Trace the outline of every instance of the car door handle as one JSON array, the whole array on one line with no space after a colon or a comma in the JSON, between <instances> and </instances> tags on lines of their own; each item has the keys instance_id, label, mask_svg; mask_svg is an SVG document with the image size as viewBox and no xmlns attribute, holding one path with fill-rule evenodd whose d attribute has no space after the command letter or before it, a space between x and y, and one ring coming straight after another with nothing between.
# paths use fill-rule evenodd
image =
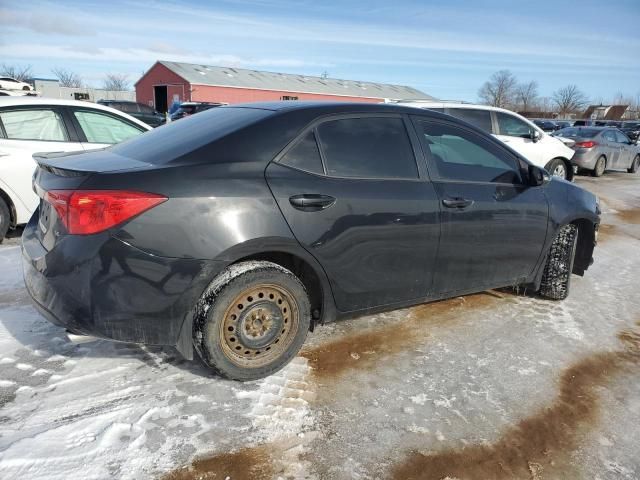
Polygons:
<instances>
[{"instance_id":1,"label":"car door handle","mask_svg":"<svg viewBox=\"0 0 640 480\"><path fill-rule=\"evenodd\" d=\"M474 201L469 199L459 198L461 197L454 197L456 198L443 199L442 202L443 205L448 208L465 208L473 205Z\"/></svg>"},{"instance_id":2,"label":"car door handle","mask_svg":"<svg viewBox=\"0 0 640 480\"><path fill-rule=\"evenodd\" d=\"M323 210L332 206L337 201L334 197L326 195L314 194L301 194L290 197L289 200L290 204L296 209L304 211L316 211Z\"/></svg>"}]
</instances>

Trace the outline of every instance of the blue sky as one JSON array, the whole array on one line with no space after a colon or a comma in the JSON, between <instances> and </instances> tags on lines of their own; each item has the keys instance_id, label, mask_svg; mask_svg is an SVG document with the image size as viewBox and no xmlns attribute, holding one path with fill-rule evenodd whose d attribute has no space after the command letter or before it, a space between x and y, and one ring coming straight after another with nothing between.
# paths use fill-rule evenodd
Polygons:
<instances>
[{"instance_id":1,"label":"blue sky","mask_svg":"<svg viewBox=\"0 0 640 480\"><path fill-rule=\"evenodd\" d=\"M640 96L640 0L523 1L473 0L423 1L416 0L320 1L265 0L156 2L130 0L94 1L26 1L0 0L0 63L31 65L35 76L52 77L51 68L62 67L78 72L87 83L100 86L104 72L125 73L134 81L158 59L317 75L325 71L333 77L410 85L439 98L476 101L478 88L495 70L510 69L521 81L538 80L541 95L550 95L555 89L574 82L594 100L609 100L619 92L634 97Z\"/></svg>"}]
</instances>

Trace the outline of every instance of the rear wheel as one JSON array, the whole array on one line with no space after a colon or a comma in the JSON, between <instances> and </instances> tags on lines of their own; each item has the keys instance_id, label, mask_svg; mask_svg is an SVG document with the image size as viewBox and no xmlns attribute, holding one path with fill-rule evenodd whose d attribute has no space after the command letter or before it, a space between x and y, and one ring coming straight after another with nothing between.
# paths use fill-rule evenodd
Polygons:
<instances>
[{"instance_id":1,"label":"rear wheel","mask_svg":"<svg viewBox=\"0 0 640 480\"><path fill-rule=\"evenodd\" d=\"M640 155L636 155L636 156L630 167L630 168L627 169L628 173L636 173L638 169L640 166Z\"/></svg>"},{"instance_id":2,"label":"rear wheel","mask_svg":"<svg viewBox=\"0 0 640 480\"><path fill-rule=\"evenodd\" d=\"M251 261L232 265L220 274L209 287L198 304L194 321L194 346L205 364L218 373L228 378L244 381L266 377L282 368L297 354L305 340L310 324L310 306L306 290L298 278L288 270L274 263L263 261Z\"/></svg>"},{"instance_id":3,"label":"rear wheel","mask_svg":"<svg viewBox=\"0 0 640 480\"><path fill-rule=\"evenodd\" d=\"M566 164L562 159L557 158L552 160L547 164L546 169L552 176L556 176L568 180L570 176L568 168Z\"/></svg>"},{"instance_id":4,"label":"rear wheel","mask_svg":"<svg viewBox=\"0 0 640 480\"><path fill-rule=\"evenodd\" d=\"M578 235L578 231L576 226L571 224L561 227L551 246L547 259L540 287L539 294L550 299L559 300L565 299L568 295L576 248Z\"/></svg>"},{"instance_id":5,"label":"rear wheel","mask_svg":"<svg viewBox=\"0 0 640 480\"><path fill-rule=\"evenodd\" d=\"M0 197L0 243L2 243L7 232L8 232L10 224L10 213L9 208L5 201Z\"/></svg>"},{"instance_id":6,"label":"rear wheel","mask_svg":"<svg viewBox=\"0 0 640 480\"><path fill-rule=\"evenodd\" d=\"M605 171L606 167L606 159L604 155L600 156L596 162L594 169L591 174L595 177L599 177L603 175Z\"/></svg>"}]
</instances>

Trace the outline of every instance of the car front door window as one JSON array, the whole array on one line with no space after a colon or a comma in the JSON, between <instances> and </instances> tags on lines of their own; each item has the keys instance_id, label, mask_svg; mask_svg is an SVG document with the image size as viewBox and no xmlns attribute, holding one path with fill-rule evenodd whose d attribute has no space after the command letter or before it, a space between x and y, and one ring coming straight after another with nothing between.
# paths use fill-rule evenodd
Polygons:
<instances>
[{"instance_id":1,"label":"car front door window","mask_svg":"<svg viewBox=\"0 0 640 480\"><path fill-rule=\"evenodd\" d=\"M500 134L501 135L523 138L531 138L532 127L521 120L511 115L501 112L496 112L497 121Z\"/></svg>"},{"instance_id":2,"label":"car front door window","mask_svg":"<svg viewBox=\"0 0 640 480\"><path fill-rule=\"evenodd\" d=\"M143 130L115 117L102 113L82 110L74 111L74 115L83 131L88 143L112 144L116 144L143 133Z\"/></svg>"},{"instance_id":3,"label":"car front door window","mask_svg":"<svg viewBox=\"0 0 640 480\"><path fill-rule=\"evenodd\" d=\"M515 159L503 152L497 147L474 133L464 129L446 124L425 122L421 124L424 137L430 160L430 166L433 173L442 180L521 184L521 175Z\"/></svg>"}]
</instances>

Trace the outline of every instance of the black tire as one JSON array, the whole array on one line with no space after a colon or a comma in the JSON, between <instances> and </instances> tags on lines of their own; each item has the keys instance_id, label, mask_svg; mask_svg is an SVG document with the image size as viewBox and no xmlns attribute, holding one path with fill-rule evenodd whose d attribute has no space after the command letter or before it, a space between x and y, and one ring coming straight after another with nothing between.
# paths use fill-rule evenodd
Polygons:
<instances>
[{"instance_id":1,"label":"black tire","mask_svg":"<svg viewBox=\"0 0 640 480\"><path fill-rule=\"evenodd\" d=\"M571 167L567 167L567 164L563 160L559 158L555 158L548 163L545 168L552 176L557 176L562 178L568 181L571 176L569 169Z\"/></svg>"},{"instance_id":2,"label":"black tire","mask_svg":"<svg viewBox=\"0 0 640 480\"><path fill-rule=\"evenodd\" d=\"M281 369L295 357L305 341L311 323L311 308L304 285L292 272L274 263L265 261L249 261L232 265L217 276L207 289L196 306L193 324L193 342L196 350L204 363L215 372L229 379L244 381L259 379L270 375Z\"/></svg>"},{"instance_id":3,"label":"black tire","mask_svg":"<svg viewBox=\"0 0 640 480\"><path fill-rule=\"evenodd\" d=\"M636 155L636 156L630 167L630 168L627 169L628 173L635 173L637 172L640 165L640 155Z\"/></svg>"},{"instance_id":4,"label":"black tire","mask_svg":"<svg viewBox=\"0 0 640 480\"><path fill-rule=\"evenodd\" d=\"M578 235L578 231L576 226L571 224L561 227L551 246L546 262L539 291L540 295L553 300L563 300L569 295L570 282L574 261Z\"/></svg>"},{"instance_id":5,"label":"black tire","mask_svg":"<svg viewBox=\"0 0 640 480\"><path fill-rule=\"evenodd\" d=\"M602 156L600 156L596 162L594 169L592 171L592 176L597 177L601 177L604 173L606 169L607 161L606 163L606 158L603 154Z\"/></svg>"},{"instance_id":6,"label":"black tire","mask_svg":"<svg viewBox=\"0 0 640 480\"><path fill-rule=\"evenodd\" d=\"M10 217L10 212L9 208L4 199L0 198L0 243L2 243L9 229L11 220Z\"/></svg>"}]
</instances>

